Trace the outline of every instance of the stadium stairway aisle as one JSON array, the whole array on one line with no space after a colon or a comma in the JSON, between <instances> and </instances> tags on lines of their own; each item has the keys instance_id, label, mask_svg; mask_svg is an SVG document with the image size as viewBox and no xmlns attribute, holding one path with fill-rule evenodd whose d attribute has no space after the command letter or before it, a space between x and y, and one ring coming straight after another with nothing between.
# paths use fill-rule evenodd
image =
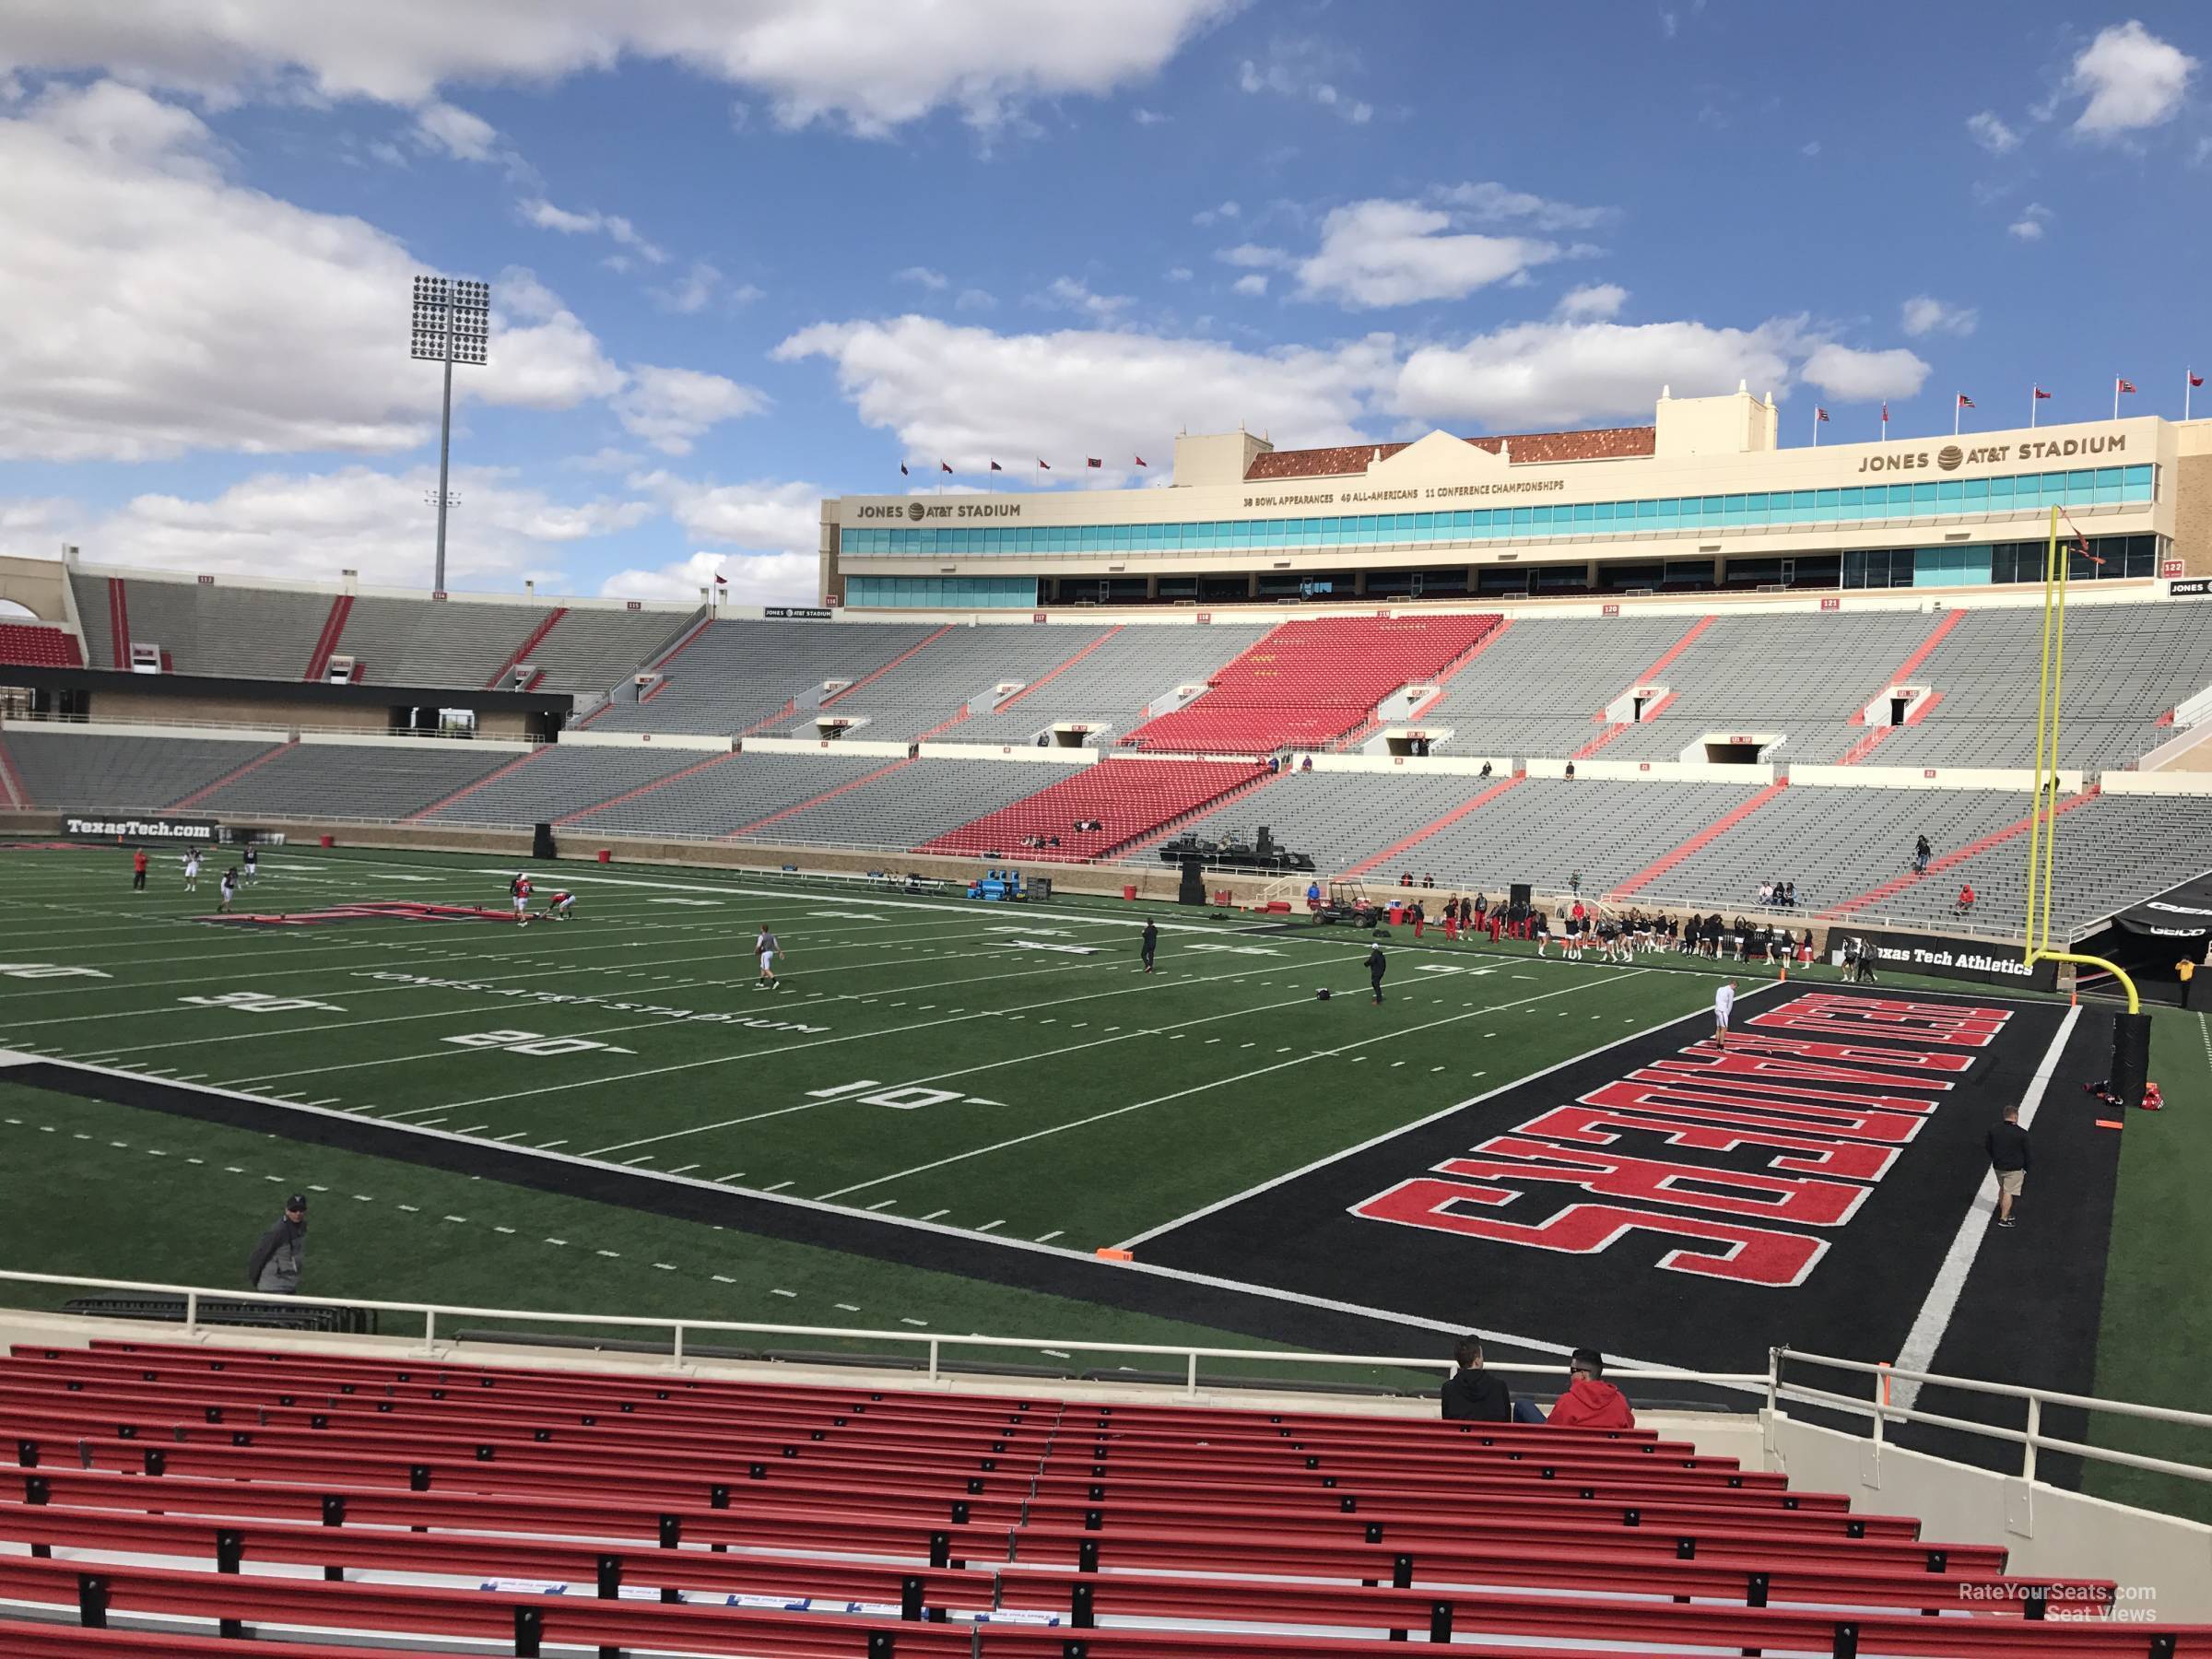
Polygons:
<instances>
[{"instance_id":1,"label":"stadium stairway aisle","mask_svg":"<svg viewBox=\"0 0 2212 1659\"><path fill-rule=\"evenodd\" d=\"M2009 1575L2002 1547L1924 1540L1912 1518L1868 1513L1659 1433L896 1388L864 1375L831 1385L131 1341L13 1347L0 1368L0 1430L16 1451L0 1507L0 1648L12 1654L216 1654L263 1625L305 1626L348 1643L486 1642L528 1655L548 1643L719 1654L1022 1659L1215 1659L1261 1651L1290 1659L1382 1653L1391 1641L1477 1639L1494 1659L1583 1659L1630 1643L1662 1659L1688 1649L1896 1655L2201 1655L2212 1652L2212 1628L2118 1620L2109 1581ZM159 1637L120 1628L160 1618Z\"/></svg>"}]
</instances>

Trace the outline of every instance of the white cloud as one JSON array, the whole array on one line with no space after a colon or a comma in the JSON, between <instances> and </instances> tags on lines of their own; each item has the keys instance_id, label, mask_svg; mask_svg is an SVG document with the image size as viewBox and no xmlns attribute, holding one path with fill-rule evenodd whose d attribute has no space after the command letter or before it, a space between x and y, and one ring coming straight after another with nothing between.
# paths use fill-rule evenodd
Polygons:
<instances>
[{"instance_id":1,"label":"white cloud","mask_svg":"<svg viewBox=\"0 0 2212 1659\"><path fill-rule=\"evenodd\" d=\"M1628 291L1615 283L1578 287L1562 297L1556 309L1558 315L1568 320L1609 320L1617 316L1628 299Z\"/></svg>"},{"instance_id":2,"label":"white cloud","mask_svg":"<svg viewBox=\"0 0 2212 1659\"><path fill-rule=\"evenodd\" d=\"M1194 273L1188 266L1176 265L1169 268L1164 274L1167 280L1172 282L1186 282L1192 279Z\"/></svg>"},{"instance_id":3,"label":"white cloud","mask_svg":"<svg viewBox=\"0 0 2212 1659\"><path fill-rule=\"evenodd\" d=\"M717 573L728 583L718 591L722 604L735 606L786 605L812 606L818 601L819 563L817 555L790 553L745 556L702 550L679 562L651 570L629 568L606 579L600 591L603 597L697 603L702 588L712 590Z\"/></svg>"},{"instance_id":4,"label":"white cloud","mask_svg":"<svg viewBox=\"0 0 2212 1659\"><path fill-rule=\"evenodd\" d=\"M0 7L0 66L101 72L222 99L306 88L325 98L362 97L411 106L429 104L447 83L549 82L577 72L608 69L629 55L675 63L695 73L758 92L786 128L829 120L863 135L879 135L948 105L979 128L997 127L1034 99L1105 93L1151 77L1194 35L1233 11L1237 0L1118 0L1115 5L1062 7L1041 26L1031 0L939 0L929 6L883 6L879 0L477 0L458 10L451 0L380 0L374 5L312 5L294 0L229 0L216 7L182 0L69 0L65 6Z\"/></svg>"},{"instance_id":5,"label":"white cloud","mask_svg":"<svg viewBox=\"0 0 2212 1659\"><path fill-rule=\"evenodd\" d=\"M2072 126L2076 133L2102 138L2154 126L2169 121L2181 108L2199 62L2133 20L2103 29L2076 59L2066 89L2086 96L2088 100Z\"/></svg>"},{"instance_id":6,"label":"white cloud","mask_svg":"<svg viewBox=\"0 0 2212 1659\"><path fill-rule=\"evenodd\" d=\"M1439 188L1433 194L1438 201L1459 211L1465 223L1496 224L1524 221L1541 230L1592 229L1614 218L1613 209L1573 205L1512 189L1497 182L1465 182Z\"/></svg>"},{"instance_id":7,"label":"white cloud","mask_svg":"<svg viewBox=\"0 0 2212 1659\"><path fill-rule=\"evenodd\" d=\"M955 299L954 305L956 311L964 312L990 311L995 309L998 302L995 297L987 290L977 288L968 288L962 289Z\"/></svg>"},{"instance_id":8,"label":"white cloud","mask_svg":"<svg viewBox=\"0 0 2212 1659\"><path fill-rule=\"evenodd\" d=\"M105 81L82 89L58 88L0 119L0 455L50 459L138 459L200 449L390 451L412 446L436 429L437 374L405 356L406 295L420 265L396 240L358 218L311 212L228 180L225 155L195 115L135 89ZM500 280L489 368L455 376L462 397L543 408L563 408L612 391L621 378L583 324L555 301L515 326L515 292Z\"/></svg>"},{"instance_id":9,"label":"white cloud","mask_svg":"<svg viewBox=\"0 0 2212 1659\"><path fill-rule=\"evenodd\" d=\"M923 265L912 265L894 274L893 280L916 284L930 291L941 290L947 287L948 279L941 273Z\"/></svg>"},{"instance_id":10,"label":"white cloud","mask_svg":"<svg viewBox=\"0 0 2212 1659\"><path fill-rule=\"evenodd\" d=\"M1952 305L1924 294L1909 298L1901 307L1900 321L1904 333L1917 338L1936 332L1962 336L1972 334L1978 324L1979 313L1977 308Z\"/></svg>"},{"instance_id":11,"label":"white cloud","mask_svg":"<svg viewBox=\"0 0 2212 1659\"><path fill-rule=\"evenodd\" d=\"M1397 377L1391 406L1402 415L1441 423L1472 421L1497 430L1561 428L1606 419L1648 420L1663 385L1681 396L1717 394L1747 382L1755 393L1785 386L1793 359L1805 349L1802 319L1773 319L1752 329L1717 328L1689 321L1628 325L1608 322L1522 324L1474 337L1461 347L1426 346L1410 353Z\"/></svg>"},{"instance_id":12,"label":"white cloud","mask_svg":"<svg viewBox=\"0 0 2212 1659\"><path fill-rule=\"evenodd\" d=\"M1336 82L1344 73L1358 71L1358 59L1347 52L1313 38L1286 39L1277 37L1262 58L1241 60L1238 72L1238 86L1247 93L1269 93L1312 102L1356 125L1367 124L1374 114L1371 105L1342 90Z\"/></svg>"},{"instance_id":13,"label":"white cloud","mask_svg":"<svg viewBox=\"0 0 2212 1659\"><path fill-rule=\"evenodd\" d=\"M1206 227L1222 220L1233 220L1241 217L1241 205L1236 200L1226 200L1215 207L1202 210L1193 215L1192 223L1201 227Z\"/></svg>"},{"instance_id":14,"label":"white cloud","mask_svg":"<svg viewBox=\"0 0 2212 1659\"><path fill-rule=\"evenodd\" d=\"M1095 294L1082 280L1064 276L1053 280L1041 294L1029 296L1030 303L1051 309L1064 309L1073 311L1098 321L1110 321L1135 302L1129 296Z\"/></svg>"},{"instance_id":15,"label":"white cloud","mask_svg":"<svg viewBox=\"0 0 2212 1659\"><path fill-rule=\"evenodd\" d=\"M2018 147L2021 141L2018 133L1991 111L1983 110L1968 118L1965 124L1974 141L1993 156L2006 155Z\"/></svg>"},{"instance_id":16,"label":"white cloud","mask_svg":"<svg viewBox=\"0 0 2212 1659\"><path fill-rule=\"evenodd\" d=\"M1265 274L1255 272L1238 278L1232 285L1232 291L1240 295L1251 297L1265 297L1268 288L1268 278Z\"/></svg>"},{"instance_id":17,"label":"white cloud","mask_svg":"<svg viewBox=\"0 0 2212 1659\"><path fill-rule=\"evenodd\" d=\"M790 336L771 355L785 362L821 358L834 365L841 390L865 425L896 432L908 457L933 468L938 458L978 472L987 458L1144 455L1159 468L1178 430L1223 431L1243 424L1300 444L1354 441L1362 436L1356 423L1396 366L1387 335L1324 348L1291 347L1257 354L1209 340L1077 329L1046 334L1003 335L912 315L891 320L820 324Z\"/></svg>"},{"instance_id":18,"label":"white cloud","mask_svg":"<svg viewBox=\"0 0 2212 1659\"><path fill-rule=\"evenodd\" d=\"M1293 263L1292 257L1285 250L1251 243L1246 243L1217 252L1216 258L1224 263L1244 269L1273 269L1285 267Z\"/></svg>"},{"instance_id":19,"label":"white cloud","mask_svg":"<svg viewBox=\"0 0 2212 1659\"><path fill-rule=\"evenodd\" d=\"M762 297L762 290L750 283L723 290L724 275L716 266L703 260L695 260L686 273L669 285L649 290L655 301L666 310L683 315L698 314L714 301L719 292L724 305L731 310Z\"/></svg>"},{"instance_id":20,"label":"white cloud","mask_svg":"<svg viewBox=\"0 0 2212 1659\"><path fill-rule=\"evenodd\" d=\"M539 196L520 202L516 209L525 224L564 234L603 234L622 246L629 247L651 264L664 264L668 256L665 251L642 236L627 218L593 211L577 212L564 209Z\"/></svg>"},{"instance_id":21,"label":"white cloud","mask_svg":"<svg viewBox=\"0 0 2212 1659\"><path fill-rule=\"evenodd\" d=\"M1800 147L1800 154L1809 159L1818 157L1822 152L1822 144L1818 139L1808 141Z\"/></svg>"},{"instance_id":22,"label":"white cloud","mask_svg":"<svg viewBox=\"0 0 2212 1659\"><path fill-rule=\"evenodd\" d=\"M1520 237L1451 232L1452 216L1408 201L1375 200L1361 201L1332 210L1324 219L1319 250L1298 266L1300 291L1306 298L1333 299L1353 308L1375 308L1458 298L1562 255L1556 243Z\"/></svg>"},{"instance_id":23,"label":"white cloud","mask_svg":"<svg viewBox=\"0 0 2212 1659\"><path fill-rule=\"evenodd\" d=\"M1804 380L1838 398L1853 401L1908 397L1918 394L1931 367L1909 350L1895 348L1870 351L1854 349L1830 342L1817 347L1803 363L1800 372Z\"/></svg>"},{"instance_id":24,"label":"white cloud","mask_svg":"<svg viewBox=\"0 0 2212 1659\"><path fill-rule=\"evenodd\" d=\"M2051 211L2039 203L2030 203L2022 210L2021 217L2007 227L2008 234L2020 241L2032 241L2042 240L2046 233L2046 226L2053 217Z\"/></svg>"},{"instance_id":25,"label":"white cloud","mask_svg":"<svg viewBox=\"0 0 2212 1659\"><path fill-rule=\"evenodd\" d=\"M756 552L806 552L811 557L819 545L819 502L825 492L811 482L755 480L735 485L717 485L681 478L664 471L630 479L633 488L655 496L691 539Z\"/></svg>"},{"instance_id":26,"label":"white cloud","mask_svg":"<svg viewBox=\"0 0 2212 1659\"><path fill-rule=\"evenodd\" d=\"M1140 126L1149 126L1164 124L1172 120L1171 116L1149 109L1139 107L1132 112L1132 120Z\"/></svg>"},{"instance_id":27,"label":"white cloud","mask_svg":"<svg viewBox=\"0 0 2212 1659\"><path fill-rule=\"evenodd\" d=\"M345 569L356 569L367 583L428 587L433 559L433 512L424 501L437 490L434 465L387 473L359 465L304 477L271 473L251 477L206 500L167 494L143 494L111 512L87 516L69 525L70 537L97 560L223 575L332 581ZM501 469L460 468L451 487L462 504L448 519L449 581L455 589L512 583L558 563L566 548L639 524L656 512L651 502L605 499L576 504L558 502Z\"/></svg>"},{"instance_id":28,"label":"white cloud","mask_svg":"<svg viewBox=\"0 0 2212 1659\"><path fill-rule=\"evenodd\" d=\"M764 394L722 376L687 369L641 365L632 370L628 386L613 400L613 408L627 430L665 454L688 454L694 441L716 424L762 412L769 405Z\"/></svg>"},{"instance_id":29,"label":"white cloud","mask_svg":"<svg viewBox=\"0 0 2212 1659\"><path fill-rule=\"evenodd\" d=\"M434 102L418 111L415 126L417 139L426 147L462 160L486 162L500 159L497 129L475 114L447 103Z\"/></svg>"}]
</instances>

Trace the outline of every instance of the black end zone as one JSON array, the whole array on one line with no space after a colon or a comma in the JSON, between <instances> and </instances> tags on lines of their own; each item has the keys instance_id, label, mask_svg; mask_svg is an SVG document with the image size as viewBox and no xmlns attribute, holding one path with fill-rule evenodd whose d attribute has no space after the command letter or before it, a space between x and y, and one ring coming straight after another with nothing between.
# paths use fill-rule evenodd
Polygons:
<instances>
[{"instance_id":1,"label":"black end zone","mask_svg":"<svg viewBox=\"0 0 2212 1659\"><path fill-rule=\"evenodd\" d=\"M2034 1130L2037 1167L2020 1226L1984 1238L1936 1357L1945 1370L2087 1390L2094 1351L2119 1135L2089 1126L2098 1114L2080 1087L2110 1052L2109 1017L2083 1012L2058 1056L2053 1053L2070 1010L2056 1003L1790 986L1746 999L1726 1057L1712 1047L1711 1016L1700 1015L1525 1082L1148 1240L1146 1261L1479 1329L1598 1347L1653 1362L1762 1371L1774 1344L1861 1359L1898 1356L1924 1307L1941 1307L1947 1259L1972 1206L1994 1198L1983 1137L2052 1058L2056 1068Z\"/></svg>"}]
</instances>

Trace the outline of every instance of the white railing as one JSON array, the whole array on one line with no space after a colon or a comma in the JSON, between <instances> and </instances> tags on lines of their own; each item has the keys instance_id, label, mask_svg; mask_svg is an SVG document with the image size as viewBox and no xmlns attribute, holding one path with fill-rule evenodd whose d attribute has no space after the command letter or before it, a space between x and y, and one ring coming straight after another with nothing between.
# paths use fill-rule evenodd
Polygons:
<instances>
[{"instance_id":1,"label":"white railing","mask_svg":"<svg viewBox=\"0 0 2212 1659\"><path fill-rule=\"evenodd\" d=\"M280 712L265 720L216 721L148 716L94 716L50 712L27 712L7 714L0 724L9 727L65 726L102 728L112 726L205 730L214 734L241 732L261 735L276 730L310 735L406 737L434 741L475 741L479 735L474 728L394 731L386 728L305 722ZM505 744L538 744L545 741L524 734L487 740Z\"/></svg>"},{"instance_id":2,"label":"white railing","mask_svg":"<svg viewBox=\"0 0 2212 1659\"><path fill-rule=\"evenodd\" d=\"M2116 1401L2063 1392L1966 1379L1777 1347L1771 1353L1768 1406L1771 1413L1779 1402L1803 1402L1871 1419L1873 1444L1879 1452L1888 1422L1917 1423L2017 1444L2023 1448L2020 1479L2036 1481L2038 1453L2044 1450L2202 1482L2212 1482L2212 1467L2132 1453L2044 1434L2041 1427L2043 1409L2050 1406L2212 1430L2212 1414ZM1915 1400L1923 1384L2025 1403L2024 1428L2014 1430L1892 1403L1892 1387L1908 1384ZM1783 1382L1782 1369L1792 1362L1844 1371L1871 1379L1870 1394L1864 1397Z\"/></svg>"},{"instance_id":3,"label":"white railing","mask_svg":"<svg viewBox=\"0 0 2212 1659\"><path fill-rule=\"evenodd\" d=\"M202 1304L253 1302L277 1306L355 1309L419 1317L424 1323L422 1358L439 1352L438 1319L486 1319L531 1325L551 1324L603 1327L646 1332L669 1339L671 1369L687 1366L688 1339L702 1334L783 1336L888 1345L902 1359L917 1348L926 1353L928 1379L942 1379L944 1348L980 1348L1033 1354L1095 1354L1178 1360L1188 1395L1199 1393L1201 1359L1230 1359L1288 1366L1382 1368L1441 1375L1451 1363L1435 1353L1414 1357L1328 1354L1278 1349L1162 1345L1061 1337L1029 1338L748 1322L485 1308L467 1305L269 1293L0 1269L0 1282L182 1298L184 1334L202 1338L212 1329L239 1329L201 1319ZM1749 1391L1771 1385L1767 1372L1730 1373L1653 1367L1613 1367L1606 1373L1615 1380L1693 1382ZM1563 1377L1564 1362L1547 1364L1500 1363L1487 1368L1502 1372Z\"/></svg>"},{"instance_id":4,"label":"white railing","mask_svg":"<svg viewBox=\"0 0 2212 1659\"><path fill-rule=\"evenodd\" d=\"M2049 1406L2212 1431L2212 1414L1957 1377L1776 1347L1762 1372L1731 1372L1649 1366L1610 1366L1607 1376L1620 1382L1681 1382L1763 1395L1762 1418L1770 1439L1782 1405L1803 1403L1866 1421L1877 1453L1892 1423L1918 1424L2018 1445L2023 1452L2020 1479L2036 1482L2039 1453L2045 1451L2212 1484L2212 1465L2147 1456L2046 1434L2041 1421ZM878 1345L902 1358L918 1349L926 1357L926 1379L935 1382L946 1376L945 1349L981 1349L1064 1358L1078 1353L1175 1360L1185 1397L1199 1396L1201 1360L1230 1360L1290 1368L1382 1369L1441 1375L1449 1366L1442 1355L1398 1356L1345 1355L1278 1349L1150 1344L1069 1337L1018 1337L638 1315L487 1308L463 1304L280 1294L0 1269L0 1282L182 1299L183 1335L202 1339L214 1329L256 1328L212 1324L201 1317L206 1303L255 1303L353 1309L419 1318L423 1326L421 1358L440 1354L439 1320L480 1319L525 1325L586 1326L650 1333L669 1342L669 1368L685 1370L688 1345L700 1335L781 1336ZM1924 1410L1894 1401L1891 1389L1901 1382L1913 1393L1924 1385L2024 1402L2025 1426L2018 1430ZM1786 1381L1783 1372L1789 1364L1825 1367L1869 1379L1867 1394L1845 1394ZM1486 1369L1514 1376L1561 1377L1566 1366L1556 1361L1486 1363ZM449 1358L458 1338L448 1336L443 1351ZM1288 1375L1282 1386L1295 1392L1299 1380Z\"/></svg>"}]
</instances>

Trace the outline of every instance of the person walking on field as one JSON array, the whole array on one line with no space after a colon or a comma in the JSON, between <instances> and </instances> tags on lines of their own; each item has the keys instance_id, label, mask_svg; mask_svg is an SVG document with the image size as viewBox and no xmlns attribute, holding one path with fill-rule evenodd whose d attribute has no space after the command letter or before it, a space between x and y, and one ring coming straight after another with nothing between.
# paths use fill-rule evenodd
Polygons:
<instances>
[{"instance_id":1,"label":"person walking on field","mask_svg":"<svg viewBox=\"0 0 2212 1659\"><path fill-rule=\"evenodd\" d=\"M759 973L756 983L757 987L776 988L779 982L773 966L782 954L780 944L765 924L759 925L753 948L759 963Z\"/></svg>"},{"instance_id":2,"label":"person walking on field","mask_svg":"<svg viewBox=\"0 0 2212 1659\"><path fill-rule=\"evenodd\" d=\"M2030 1163L2030 1139L2028 1131L2018 1124L2019 1107L2016 1104L2006 1107L2002 1123L1991 1127L1985 1138L1985 1147L1998 1187L1996 1225L2003 1228L2015 1227L2012 1209L2024 1186L2024 1179Z\"/></svg>"},{"instance_id":3,"label":"person walking on field","mask_svg":"<svg viewBox=\"0 0 2212 1659\"><path fill-rule=\"evenodd\" d=\"M133 855L133 891L142 891L146 890L148 859L145 848L135 849Z\"/></svg>"},{"instance_id":4,"label":"person walking on field","mask_svg":"<svg viewBox=\"0 0 2212 1659\"><path fill-rule=\"evenodd\" d=\"M1383 1001L1382 983L1387 969L1387 960L1379 943L1371 946L1371 951L1365 964L1370 974L1372 1002L1379 1006Z\"/></svg>"},{"instance_id":5,"label":"person walking on field","mask_svg":"<svg viewBox=\"0 0 2212 1659\"><path fill-rule=\"evenodd\" d=\"M182 856L182 871L184 890L188 893L195 892L200 866L200 853L197 846L191 846Z\"/></svg>"},{"instance_id":6,"label":"person walking on field","mask_svg":"<svg viewBox=\"0 0 2212 1659\"><path fill-rule=\"evenodd\" d=\"M1159 934L1156 920L1147 918L1141 936L1140 950L1143 973L1151 973L1155 971L1155 960Z\"/></svg>"},{"instance_id":7,"label":"person walking on field","mask_svg":"<svg viewBox=\"0 0 2212 1659\"><path fill-rule=\"evenodd\" d=\"M249 1256L247 1277L250 1287L265 1292L288 1295L297 1294L303 1271L306 1198L300 1193L287 1198L283 1213L260 1237Z\"/></svg>"},{"instance_id":8,"label":"person walking on field","mask_svg":"<svg viewBox=\"0 0 2212 1659\"><path fill-rule=\"evenodd\" d=\"M1731 978L1716 990L1714 997L1715 1041L1719 1048L1725 1050L1730 1021L1736 993L1736 981Z\"/></svg>"}]
</instances>

